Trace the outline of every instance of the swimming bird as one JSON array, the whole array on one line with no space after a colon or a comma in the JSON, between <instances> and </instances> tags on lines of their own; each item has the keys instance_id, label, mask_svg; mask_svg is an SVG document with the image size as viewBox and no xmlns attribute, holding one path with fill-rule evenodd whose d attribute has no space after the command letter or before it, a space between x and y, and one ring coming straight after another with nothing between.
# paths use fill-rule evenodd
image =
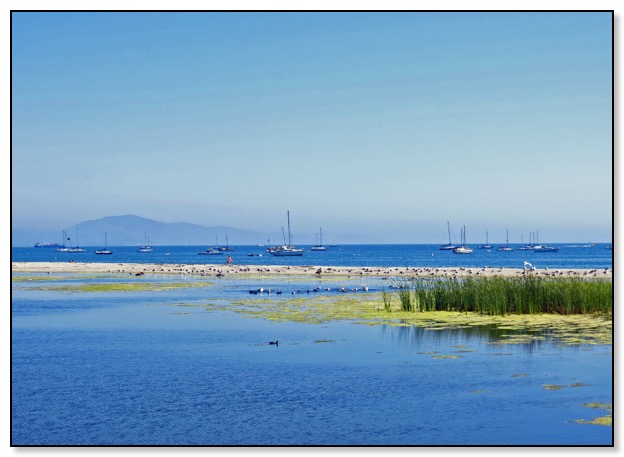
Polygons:
<instances>
[{"instance_id":1,"label":"swimming bird","mask_svg":"<svg viewBox=\"0 0 624 457\"><path fill-rule=\"evenodd\" d=\"M269 343L270 345L274 345L278 346L279 344L278 340L274 341L270 341Z\"/></svg>"}]
</instances>

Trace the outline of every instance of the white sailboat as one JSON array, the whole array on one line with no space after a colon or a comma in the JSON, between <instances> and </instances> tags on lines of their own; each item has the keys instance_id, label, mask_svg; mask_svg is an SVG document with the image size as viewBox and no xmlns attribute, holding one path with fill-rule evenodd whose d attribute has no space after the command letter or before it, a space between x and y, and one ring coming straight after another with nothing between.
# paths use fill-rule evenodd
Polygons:
<instances>
[{"instance_id":1,"label":"white sailboat","mask_svg":"<svg viewBox=\"0 0 624 457\"><path fill-rule=\"evenodd\" d=\"M56 250L57 252L74 253L78 253L85 252L85 249L81 248L77 245L74 247L72 247L70 238L66 236L66 231L63 231L63 244L59 246ZM64 244L65 240L68 241L69 247Z\"/></svg>"},{"instance_id":2,"label":"white sailboat","mask_svg":"<svg viewBox=\"0 0 624 457\"><path fill-rule=\"evenodd\" d=\"M216 237L216 241L214 247L209 248L205 251L198 252L199 255L222 255L223 253L223 249L218 246L218 237Z\"/></svg>"},{"instance_id":3,"label":"white sailboat","mask_svg":"<svg viewBox=\"0 0 624 457\"><path fill-rule=\"evenodd\" d=\"M287 211L288 225L288 244L283 245L270 250L270 254L274 256L302 256L304 252L304 248L297 248L291 244L291 233L290 222L289 211Z\"/></svg>"},{"instance_id":4,"label":"white sailboat","mask_svg":"<svg viewBox=\"0 0 624 457\"><path fill-rule=\"evenodd\" d=\"M533 251L537 253L550 252L557 252L561 249L559 247L555 247L546 245L539 245L539 243L536 243L538 244L534 246ZM537 236L539 236L539 232L537 232Z\"/></svg>"},{"instance_id":5,"label":"white sailboat","mask_svg":"<svg viewBox=\"0 0 624 457\"><path fill-rule=\"evenodd\" d=\"M452 249L453 253L458 254L472 254L474 250L466 245L466 240L465 225L462 231L462 245L456 247Z\"/></svg>"},{"instance_id":6,"label":"white sailboat","mask_svg":"<svg viewBox=\"0 0 624 457\"><path fill-rule=\"evenodd\" d=\"M149 244L149 238L145 232L145 244L138 249L137 248L137 252L142 253L149 253L153 251L153 249Z\"/></svg>"},{"instance_id":7,"label":"white sailboat","mask_svg":"<svg viewBox=\"0 0 624 457\"><path fill-rule=\"evenodd\" d=\"M484 245L479 246L479 249L492 249L493 247L493 246L489 244L488 237L488 233L486 230L486 244Z\"/></svg>"},{"instance_id":8,"label":"white sailboat","mask_svg":"<svg viewBox=\"0 0 624 457\"><path fill-rule=\"evenodd\" d=\"M507 231L506 246L502 246L498 248L497 247L497 251L513 251L513 248L509 247L508 238L508 229Z\"/></svg>"},{"instance_id":9,"label":"white sailboat","mask_svg":"<svg viewBox=\"0 0 624 457\"><path fill-rule=\"evenodd\" d=\"M320 233L319 231L320 237L320 244L316 245L311 248L312 251L326 251L326 249L323 245L322 238L322 228L320 228Z\"/></svg>"}]
</instances>

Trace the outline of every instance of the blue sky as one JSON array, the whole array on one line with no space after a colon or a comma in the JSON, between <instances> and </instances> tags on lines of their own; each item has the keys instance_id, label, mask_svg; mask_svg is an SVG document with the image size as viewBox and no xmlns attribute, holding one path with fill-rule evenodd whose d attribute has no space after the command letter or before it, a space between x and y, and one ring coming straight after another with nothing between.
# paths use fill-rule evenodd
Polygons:
<instances>
[{"instance_id":1,"label":"blue sky","mask_svg":"<svg viewBox=\"0 0 624 457\"><path fill-rule=\"evenodd\" d=\"M299 243L313 243L320 226L327 241L347 242L352 234L379 242L420 243L446 242L447 220L457 234L464 224L473 243L503 241L509 228L510 242L528 241L528 234L539 230L541 242L612 240L612 16L606 13L34 13L12 14L12 227L57 229L109 215L134 214L162 221L231 226L258 231L279 231L289 210Z\"/></svg>"}]
</instances>

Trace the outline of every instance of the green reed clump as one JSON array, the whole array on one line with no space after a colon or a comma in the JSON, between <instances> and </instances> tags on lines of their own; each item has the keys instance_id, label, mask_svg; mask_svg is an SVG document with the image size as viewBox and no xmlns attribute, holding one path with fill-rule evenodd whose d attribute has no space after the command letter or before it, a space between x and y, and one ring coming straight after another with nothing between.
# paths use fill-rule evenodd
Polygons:
<instances>
[{"instance_id":1,"label":"green reed clump","mask_svg":"<svg viewBox=\"0 0 624 457\"><path fill-rule=\"evenodd\" d=\"M402 311L413 311L415 308L414 304L412 300L412 292L410 287L406 284L400 286L397 293L398 295L400 306Z\"/></svg>"},{"instance_id":2,"label":"green reed clump","mask_svg":"<svg viewBox=\"0 0 624 457\"><path fill-rule=\"evenodd\" d=\"M392 311L391 310L391 305L392 303L391 294L384 288L382 292L382 298L384 305L384 309L388 312Z\"/></svg>"},{"instance_id":3,"label":"green reed clump","mask_svg":"<svg viewBox=\"0 0 624 457\"><path fill-rule=\"evenodd\" d=\"M441 278L418 278L403 282L398 288L397 293L402 311L433 311L442 310L446 311L475 312L492 315L553 313L558 314L611 314L613 304L613 293L611 280L587 280L580 278L554 278L529 275L521 277Z\"/></svg>"}]
</instances>

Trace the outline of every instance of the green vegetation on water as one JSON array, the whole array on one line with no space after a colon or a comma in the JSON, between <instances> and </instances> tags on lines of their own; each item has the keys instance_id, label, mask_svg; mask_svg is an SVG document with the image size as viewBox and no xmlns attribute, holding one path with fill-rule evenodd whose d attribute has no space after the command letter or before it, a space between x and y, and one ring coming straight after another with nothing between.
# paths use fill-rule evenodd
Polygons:
<instances>
[{"instance_id":1,"label":"green vegetation on water","mask_svg":"<svg viewBox=\"0 0 624 457\"><path fill-rule=\"evenodd\" d=\"M590 280L575 278L543 277L530 275L521 277L441 278L417 278L405 280L398 284L396 294L401 311L445 311L474 312L490 315L525 314L595 314L608 315L612 313L613 301L613 289L611 280ZM383 295L384 310L392 311L391 298L387 295Z\"/></svg>"},{"instance_id":2,"label":"green vegetation on water","mask_svg":"<svg viewBox=\"0 0 624 457\"><path fill-rule=\"evenodd\" d=\"M214 284L207 282L116 282L110 283L88 283L42 286L31 288L35 290L42 290L60 292L136 292L172 290L186 288L196 288L212 286Z\"/></svg>"},{"instance_id":3,"label":"green vegetation on water","mask_svg":"<svg viewBox=\"0 0 624 457\"><path fill-rule=\"evenodd\" d=\"M438 331L448 329L472 329L487 328L496 338L491 344L501 345L514 344L531 344L551 338L564 345L612 345L613 323L610 315L570 315L548 314L533 315L527 314L489 315L472 312L442 311L426 311L422 312L402 311L398 305L393 305L393 312L387 312L382 305L382 293L371 293L366 295L317 296L280 299L276 297L251 298L233 301L208 299L208 303L180 304L176 306L186 306L209 311L224 310L235 312L247 317L260 318L273 321L318 324L335 321L346 320L365 325L382 325L402 327L416 327L429 331Z\"/></svg>"},{"instance_id":4,"label":"green vegetation on water","mask_svg":"<svg viewBox=\"0 0 624 457\"><path fill-rule=\"evenodd\" d=\"M583 419L580 419L573 421L582 424L587 424L607 426L612 426L612 421L613 419L612 414L609 414L605 416L598 417L590 421L587 421ZM595 409L605 410L612 413L612 404L595 402L591 403L583 404L582 406Z\"/></svg>"}]
</instances>

